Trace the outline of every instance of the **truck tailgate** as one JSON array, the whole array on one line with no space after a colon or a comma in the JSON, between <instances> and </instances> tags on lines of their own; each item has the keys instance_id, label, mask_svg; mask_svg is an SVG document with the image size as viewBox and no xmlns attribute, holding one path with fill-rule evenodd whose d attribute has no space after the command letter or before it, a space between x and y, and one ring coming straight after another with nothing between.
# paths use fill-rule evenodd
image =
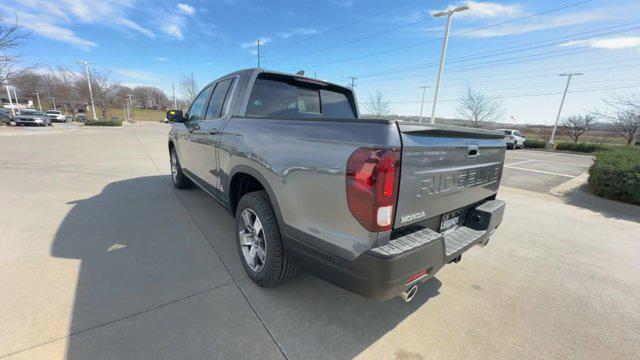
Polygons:
<instances>
[{"instance_id":1,"label":"truck tailgate","mask_svg":"<svg viewBox=\"0 0 640 360\"><path fill-rule=\"evenodd\" d=\"M506 146L503 134L495 131L443 125L402 123L398 121L398 127L401 134L402 144L401 172L394 228L399 228L453 211L492 196L497 192L502 174Z\"/></svg>"}]
</instances>

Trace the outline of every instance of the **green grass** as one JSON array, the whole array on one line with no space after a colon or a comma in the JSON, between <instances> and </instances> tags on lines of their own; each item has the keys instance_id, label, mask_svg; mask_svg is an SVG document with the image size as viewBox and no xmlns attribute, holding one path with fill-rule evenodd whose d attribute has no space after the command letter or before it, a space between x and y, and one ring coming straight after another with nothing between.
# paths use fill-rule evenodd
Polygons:
<instances>
[{"instance_id":1,"label":"green grass","mask_svg":"<svg viewBox=\"0 0 640 360\"><path fill-rule=\"evenodd\" d=\"M133 116L135 121L163 121L166 113L165 111L158 111L150 109L133 109ZM111 119L112 116L117 116L121 120L125 120L124 112L124 108L113 108L108 110L107 115L108 119Z\"/></svg>"}]
</instances>

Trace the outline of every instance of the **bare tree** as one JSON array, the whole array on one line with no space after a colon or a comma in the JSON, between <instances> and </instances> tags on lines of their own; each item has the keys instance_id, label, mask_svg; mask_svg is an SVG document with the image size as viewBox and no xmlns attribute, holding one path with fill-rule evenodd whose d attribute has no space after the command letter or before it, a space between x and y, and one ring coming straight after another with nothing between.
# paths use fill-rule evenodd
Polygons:
<instances>
[{"instance_id":1,"label":"bare tree","mask_svg":"<svg viewBox=\"0 0 640 360\"><path fill-rule=\"evenodd\" d=\"M363 106L368 113L376 117L387 115L390 111L390 107L388 102L384 100L384 94L378 89L375 94L369 92L369 96L368 102L364 102Z\"/></svg>"},{"instance_id":2,"label":"bare tree","mask_svg":"<svg viewBox=\"0 0 640 360\"><path fill-rule=\"evenodd\" d=\"M577 143L580 137L595 124L596 116L592 114L587 114L583 115L574 115L567 117L562 121L561 125L564 132L576 143Z\"/></svg>"},{"instance_id":3,"label":"bare tree","mask_svg":"<svg viewBox=\"0 0 640 360\"><path fill-rule=\"evenodd\" d=\"M631 93L624 95L617 95L605 101L608 106L614 109L615 114L611 115L595 110L594 115L610 120L614 126L619 135L625 139L628 145L634 144L640 136L640 95L638 94Z\"/></svg>"},{"instance_id":4,"label":"bare tree","mask_svg":"<svg viewBox=\"0 0 640 360\"><path fill-rule=\"evenodd\" d=\"M499 120L504 114L504 110L502 102L498 100L493 100L488 98L483 94L476 90L467 83L467 90L459 97L457 109L459 115L465 119L470 121L472 126L476 128L482 127L485 123Z\"/></svg>"},{"instance_id":5,"label":"bare tree","mask_svg":"<svg viewBox=\"0 0 640 360\"><path fill-rule=\"evenodd\" d=\"M188 75L184 74L180 82L180 89L183 95L189 103L194 101L198 93L199 88L197 82L194 77L193 73Z\"/></svg>"},{"instance_id":6,"label":"bare tree","mask_svg":"<svg viewBox=\"0 0 640 360\"><path fill-rule=\"evenodd\" d=\"M0 83L3 83L14 78L24 72L35 68L35 66L27 67L20 67L17 65L21 56L15 52L20 46L23 40L27 39L29 37L30 33L24 31L22 27L15 23L9 23L6 18L7 17L0 16Z\"/></svg>"},{"instance_id":7,"label":"bare tree","mask_svg":"<svg viewBox=\"0 0 640 360\"><path fill-rule=\"evenodd\" d=\"M118 84L110 81L109 77L110 75L109 71L103 72L94 71L91 72L91 84L95 102L102 114L102 118L106 120L107 118L107 112L109 108L118 104L114 95L118 88Z\"/></svg>"}]
</instances>

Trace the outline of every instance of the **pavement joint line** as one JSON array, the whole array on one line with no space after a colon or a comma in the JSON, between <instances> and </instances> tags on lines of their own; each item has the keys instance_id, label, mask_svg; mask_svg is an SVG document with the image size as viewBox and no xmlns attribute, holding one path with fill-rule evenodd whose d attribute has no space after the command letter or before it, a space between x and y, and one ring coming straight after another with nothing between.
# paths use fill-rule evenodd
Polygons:
<instances>
[{"instance_id":1,"label":"pavement joint line","mask_svg":"<svg viewBox=\"0 0 640 360\"><path fill-rule=\"evenodd\" d=\"M224 261L199 224L195 219L180 197L179 197L175 188L168 179L166 181L171 188L174 195L198 230L205 239L214 253L218 258L220 262L227 272L232 281L255 315L284 358L285 360L289 360L284 351L271 332L262 318L258 313L254 306L244 292ZM130 132L130 133L136 140L142 149L154 166L159 174L163 176L162 172L154 160L146 150L138 138L134 133Z\"/></svg>"},{"instance_id":2,"label":"pavement joint line","mask_svg":"<svg viewBox=\"0 0 640 360\"><path fill-rule=\"evenodd\" d=\"M181 297L169 301L164 303L158 304L131 314L126 315L116 319L112 320L80 330L68 334L60 337L19 350L4 355L0 355L0 359L5 358L45 345L68 338L118 322L135 317L154 310L197 296L201 295L232 284L231 281L223 284L218 285Z\"/></svg>"},{"instance_id":3,"label":"pavement joint line","mask_svg":"<svg viewBox=\"0 0 640 360\"><path fill-rule=\"evenodd\" d=\"M539 173L547 174L552 175L561 176L570 178L574 178L576 176L566 174L562 174L558 173L550 172L539 170L530 169L506 165L503 167L514 169L528 171Z\"/></svg>"}]
</instances>

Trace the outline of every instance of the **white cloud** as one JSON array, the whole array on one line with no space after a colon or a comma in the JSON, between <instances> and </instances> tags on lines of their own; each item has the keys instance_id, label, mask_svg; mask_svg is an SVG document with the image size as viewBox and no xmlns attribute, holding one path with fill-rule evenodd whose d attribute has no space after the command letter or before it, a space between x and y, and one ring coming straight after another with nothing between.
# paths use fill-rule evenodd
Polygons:
<instances>
[{"instance_id":1,"label":"white cloud","mask_svg":"<svg viewBox=\"0 0 640 360\"><path fill-rule=\"evenodd\" d=\"M75 45L84 50L89 50L97 45L95 42L79 37L74 31L57 25L52 22L46 21L42 21L42 19L37 16L27 13L15 11L15 15L19 24L39 35L51 39Z\"/></svg>"},{"instance_id":2,"label":"white cloud","mask_svg":"<svg viewBox=\"0 0 640 360\"><path fill-rule=\"evenodd\" d=\"M176 23L171 23L173 24L165 24L162 29L165 33L174 37L177 39L182 40L184 37L182 31L182 29L180 25Z\"/></svg>"},{"instance_id":3,"label":"white cloud","mask_svg":"<svg viewBox=\"0 0 640 360\"><path fill-rule=\"evenodd\" d=\"M525 12L520 5L507 5L491 2L487 2L466 1L464 2L470 9L458 15L462 16L481 18L493 18L522 16Z\"/></svg>"},{"instance_id":4,"label":"white cloud","mask_svg":"<svg viewBox=\"0 0 640 360\"><path fill-rule=\"evenodd\" d=\"M571 41L562 44L559 46L569 46L586 47L602 49L620 49L639 48L640 51L640 37L617 37L613 38L598 39L596 38L583 40Z\"/></svg>"},{"instance_id":5,"label":"white cloud","mask_svg":"<svg viewBox=\"0 0 640 360\"><path fill-rule=\"evenodd\" d=\"M310 28L292 28L287 31L279 32L277 34L280 38L285 39L287 39L293 36L318 34L319 32L317 29L308 27Z\"/></svg>"},{"instance_id":6,"label":"white cloud","mask_svg":"<svg viewBox=\"0 0 640 360\"><path fill-rule=\"evenodd\" d=\"M187 15L191 15L195 14L196 10L194 7L184 3L178 3L177 6L179 12Z\"/></svg>"},{"instance_id":7,"label":"white cloud","mask_svg":"<svg viewBox=\"0 0 640 360\"><path fill-rule=\"evenodd\" d=\"M257 46L257 40L255 41L242 43L240 46L244 49L247 49L252 48ZM267 37L262 37L258 39L260 39L261 45L264 45L271 41L271 38Z\"/></svg>"},{"instance_id":8,"label":"white cloud","mask_svg":"<svg viewBox=\"0 0 640 360\"><path fill-rule=\"evenodd\" d=\"M339 7L345 8L349 8L353 6L355 4L356 0L331 0L331 3Z\"/></svg>"},{"instance_id":9,"label":"white cloud","mask_svg":"<svg viewBox=\"0 0 640 360\"><path fill-rule=\"evenodd\" d=\"M527 23L509 24L493 28L485 29L464 34L467 37L486 38L522 34L531 32L565 27L577 25L595 21L606 20L611 17L606 12L600 11L592 11L590 12L585 12L553 17L539 20L537 19ZM464 33L465 29L458 31Z\"/></svg>"},{"instance_id":10,"label":"white cloud","mask_svg":"<svg viewBox=\"0 0 640 360\"><path fill-rule=\"evenodd\" d=\"M42 36L75 45L86 50L96 46L95 42L82 38L70 28L76 22L91 24L97 24L110 27L131 30L149 37L154 37L154 33L136 22L128 18L128 12L134 9L135 0L63 0L59 1L41 0L16 0L16 8L4 7L2 10L5 15L17 15L20 24Z\"/></svg>"},{"instance_id":11,"label":"white cloud","mask_svg":"<svg viewBox=\"0 0 640 360\"><path fill-rule=\"evenodd\" d=\"M157 74L148 71L140 70L135 70L120 68L115 68L114 72L129 79L148 81L156 80L161 76Z\"/></svg>"}]
</instances>

